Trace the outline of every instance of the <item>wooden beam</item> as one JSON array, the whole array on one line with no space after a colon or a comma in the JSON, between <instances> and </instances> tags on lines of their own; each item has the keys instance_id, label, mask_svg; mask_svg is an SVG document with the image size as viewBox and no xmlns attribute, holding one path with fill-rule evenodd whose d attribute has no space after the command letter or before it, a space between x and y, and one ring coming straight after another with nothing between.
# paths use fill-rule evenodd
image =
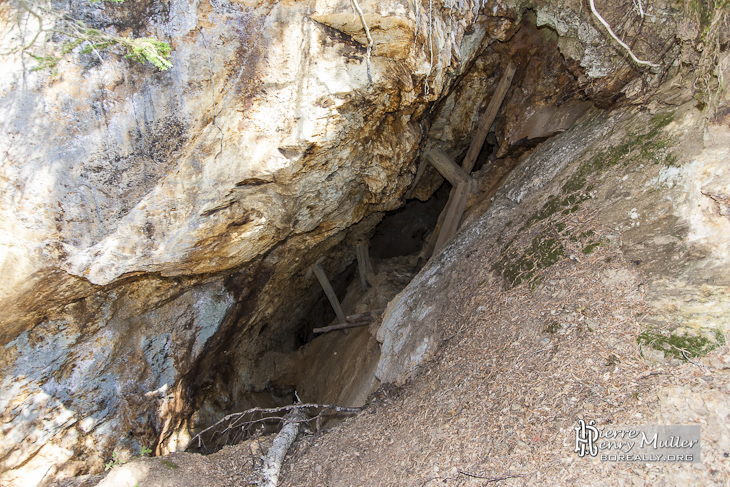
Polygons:
<instances>
[{"instance_id":1,"label":"wooden beam","mask_svg":"<svg viewBox=\"0 0 730 487\"><path fill-rule=\"evenodd\" d=\"M332 331L342 330L359 327L370 325L372 318L368 319L357 322L351 323L344 323L313 329L313 333L316 334L326 333Z\"/></svg>"},{"instance_id":2,"label":"wooden beam","mask_svg":"<svg viewBox=\"0 0 730 487\"><path fill-rule=\"evenodd\" d=\"M367 291L368 282L374 288L375 283L373 267L369 257L368 244L366 241L365 243L359 244L356 248L356 253L360 280L363 293Z\"/></svg>"},{"instance_id":3,"label":"wooden beam","mask_svg":"<svg viewBox=\"0 0 730 487\"><path fill-rule=\"evenodd\" d=\"M382 313L386 308L378 308L380 309L371 310L361 313L347 316L346 321L350 323L358 322L364 319L368 319L372 318L376 315Z\"/></svg>"},{"instance_id":4,"label":"wooden beam","mask_svg":"<svg viewBox=\"0 0 730 487\"><path fill-rule=\"evenodd\" d=\"M340 323L346 323L346 317L342 309L338 299L320 263L314 264L311 269L316 276L326 295Z\"/></svg>"},{"instance_id":5,"label":"wooden beam","mask_svg":"<svg viewBox=\"0 0 730 487\"><path fill-rule=\"evenodd\" d=\"M471 173L493 122L510 86L516 70L515 65L510 62L506 69L488 106L485 112L480 119L478 130L471 144L463 162L462 167L466 173Z\"/></svg>"},{"instance_id":6,"label":"wooden beam","mask_svg":"<svg viewBox=\"0 0 730 487\"><path fill-rule=\"evenodd\" d=\"M313 333L317 334L320 333L325 333L331 331L341 330L368 325L372 322L376 315L383 312L384 308L372 310L362 313L346 316L346 322L328 326L313 329Z\"/></svg>"},{"instance_id":7,"label":"wooden beam","mask_svg":"<svg viewBox=\"0 0 730 487\"><path fill-rule=\"evenodd\" d=\"M405 198L406 200L411 198L413 193L414 192L424 173L428 162L423 154L421 160L418 167L416 175L411 185L406 194Z\"/></svg>"},{"instance_id":8,"label":"wooden beam","mask_svg":"<svg viewBox=\"0 0 730 487\"><path fill-rule=\"evenodd\" d=\"M445 217L434 248L434 253L438 252L457 232L459 224L463 215L469 195L471 191L471 180L462 182L456 187L452 191L444 211Z\"/></svg>"},{"instance_id":9,"label":"wooden beam","mask_svg":"<svg viewBox=\"0 0 730 487\"><path fill-rule=\"evenodd\" d=\"M442 150L438 148L432 148L427 152L425 156L430 163L437 169L439 173L455 187L461 182L464 181L471 180L470 176L463 168L458 165Z\"/></svg>"}]
</instances>

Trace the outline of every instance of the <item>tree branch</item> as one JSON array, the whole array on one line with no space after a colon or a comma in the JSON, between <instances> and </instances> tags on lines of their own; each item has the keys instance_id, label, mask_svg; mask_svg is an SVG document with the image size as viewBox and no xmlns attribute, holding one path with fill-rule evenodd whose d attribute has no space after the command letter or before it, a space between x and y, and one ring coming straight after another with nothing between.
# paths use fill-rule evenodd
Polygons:
<instances>
[{"instance_id":1,"label":"tree branch","mask_svg":"<svg viewBox=\"0 0 730 487\"><path fill-rule=\"evenodd\" d=\"M273 408L252 408L241 412L229 414L212 425L206 428L192 438L188 443L183 451L186 451L197 439L198 447L203 446L202 435L218 427L222 424L227 422L232 423L244 416L256 413L267 414L272 414L301 409L307 409L311 408L326 409L332 410L336 412L342 412L353 413L361 411L362 408L345 407L333 405L310 403L299 403L295 404Z\"/></svg>"}]
</instances>

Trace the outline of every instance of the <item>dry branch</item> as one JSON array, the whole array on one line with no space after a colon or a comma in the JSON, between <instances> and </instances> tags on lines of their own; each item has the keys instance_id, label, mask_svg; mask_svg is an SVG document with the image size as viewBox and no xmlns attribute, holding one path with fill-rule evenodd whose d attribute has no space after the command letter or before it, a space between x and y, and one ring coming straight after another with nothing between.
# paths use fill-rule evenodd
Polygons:
<instances>
[{"instance_id":1,"label":"dry branch","mask_svg":"<svg viewBox=\"0 0 730 487\"><path fill-rule=\"evenodd\" d=\"M281 419L275 416L271 416L253 421L244 421L243 418L255 414L276 414L296 410L315 408L316 409L331 410L337 412L343 412L352 413L359 412L362 408L354 407L345 407L334 405L311 403L299 403L290 405L272 408L264 408L256 407L241 412L229 414L212 425L206 428L197 434L189 441L184 450L185 452L196 440L199 448L203 446L202 435L217 428L226 423L225 430L247 425L269 419ZM308 419L304 421L309 421L312 419Z\"/></svg>"},{"instance_id":2,"label":"dry branch","mask_svg":"<svg viewBox=\"0 0 730 487\"><path fill-rule=\"evenodd\" d=\"M278 483L279 474L285 457L288 450L295 440L298 434L302 422L307 419L307 415L300 409L295 409L285 415L283 427L274 440L272 445L267 454L262 473L262 485L265 487L276 487Z\"/></svg>"}]
</instances>

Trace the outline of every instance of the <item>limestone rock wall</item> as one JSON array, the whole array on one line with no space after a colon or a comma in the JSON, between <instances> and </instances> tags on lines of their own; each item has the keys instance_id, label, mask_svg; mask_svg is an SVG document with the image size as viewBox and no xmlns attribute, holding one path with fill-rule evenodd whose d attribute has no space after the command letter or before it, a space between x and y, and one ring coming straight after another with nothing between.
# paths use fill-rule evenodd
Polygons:
<instances>
[{"instance_id":1,"label":"limestone rock wall","mask_svg":"<svg viewBox=\"0 0 730 487\"><path fill-rule=\"evenodd\" d=\"M9 440L0 452L0 481L31 486L53 476L100 470L114 450L128 456L151 444L166 452L185 442L187 428L253 400L251 374L263 350L292 350L298 323L322 292L304 278L305 270L322 255L328 275L338 276L354 258L353 245L367 238L384 211L399 207L412 180L421 146L437 143L456 157L464 150L503 67L512 56L527 63L543 53L530 38L513 42L526 8L516 2L359 0L374 41L368 78L364 33L347 0L270 1L172 0L168 3L62 5L94 26L122 34L153 35L171 42L173 68L165 73L110 53L76 53L50 70L37 70L30 56L16 51L0 58L0 259L1 433ZM665 75L636 72L595 28L589 16L573 4L560 7L536 5L536 25L548 25L558 33L544 33L561 53L522 71L520 85L509 97L511 110L523 103L555 104L565 101L547 97L558 73L584 91L566 97L612 103L630 81L641 78L640 87L623 95L640 97ZM8 1L0 6L3 46L12 47L34 35L33 23L15 22L22 14ZM655 58L674 35L662 22L650 20L639 34L661 40L637 48L639 54ZM511 130L523 123L520 117L502 117L496 128L502 145L519 142ZM41 34L38 46L54 49ZM436 182L420 194L427 198Z\"/></svg>"},{"instance_id":2,"label":"limestone rock wall","mask_svg":"<svg viewBox=\"0 0 730 487\"><path fill-rule=\"evenodd\" d=\"M729 128L725 114L707 121L692 101L678 108L665 106L653 112L629 107L607 113L593 108L573 128L543 144L521 161L498 192L489 210L461 231L450 245L437 255L389 305L377 336L382 345L376 376L383 382L402 383L433 355L444 339L439 326L457 311L449 306L449 295L461 293L456 277L469 271L469 256L483 246L499 249L490 264L490 282L501 282L505 290L520 284L542 293L550 285L532 277L558 260L579 258L606 244L620 249L630 266L641 271L642 281L638 284L649 310L641 319L642 329L659 336L699 337L713 346L724 344L730 330L726 317L730 284L726 270L730 262L727 245L730 228L723 201L727 200L730 180L726 165ZM598 229L589 231L593 240L579 252L571 254L561 250L560 240L577 241L580 236L563 230L572 213L580 210L591 217L573 223L579 230L590 223ZM527 237L534 242L552 240L556 254L550 257L524 249L515 251L516 241ZM657 355L647 346L644 354L648 359ZM621 280L626 276L616 275L609 278ZM727 113L721 104L719 114Z\"/></svg>"}]
</instances>

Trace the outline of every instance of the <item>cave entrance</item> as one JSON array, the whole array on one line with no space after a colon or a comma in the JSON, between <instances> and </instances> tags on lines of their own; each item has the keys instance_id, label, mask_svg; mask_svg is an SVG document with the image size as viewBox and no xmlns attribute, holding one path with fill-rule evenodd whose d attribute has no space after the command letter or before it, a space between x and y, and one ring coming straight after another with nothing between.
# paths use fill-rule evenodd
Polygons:
<instances>
[{"instance_id":1,"label":"cave entrance","mask_svg":"<svg viewBox=\"0 0 730 487\"><path fill-rule=\"evenodd\" d=\"M441 244L445 246L457 230L488 209L492 198L524 153L571 126L589 107L557 47L555 33L536 27L534 15L527 12L522 25L509 42L488 44L472 66L423 120L423 127L429 128L420 146L422 151L416 177L402 207L384 214L379 224L358 232L352 230L363 222L354 225L339 235L342 243L320 249L313 249L305 256L308 267L316 257L325 257L320 263L344 316L337 317L329 299L316 278L301 284L300 299L290 317L278 315L260 337L261 347L253 350L252 366L235 363L230 368L256 391L270 391L281 404L291 404L297 397L303 401L348 406L361 405L379 384L373 375L381 353L375 337L381 321L379 314L360 327L315 334L315 329L327 327L355 315L382 310L404 288L437 249L437 239L445 224L451 223L451 231ZM355 248L365 241L368 245L375 277L365 290L361 284ZM461 195L460 204L450 214L447 210L454 194L465 181L472 185ZM428 152L437 150L445 153L449 161L439 166L428 157ZM501 83L510 61L519 66L514 79ZM256 374L261 380L250 380L246 374Z\"/></svg>"}]
</instances>

